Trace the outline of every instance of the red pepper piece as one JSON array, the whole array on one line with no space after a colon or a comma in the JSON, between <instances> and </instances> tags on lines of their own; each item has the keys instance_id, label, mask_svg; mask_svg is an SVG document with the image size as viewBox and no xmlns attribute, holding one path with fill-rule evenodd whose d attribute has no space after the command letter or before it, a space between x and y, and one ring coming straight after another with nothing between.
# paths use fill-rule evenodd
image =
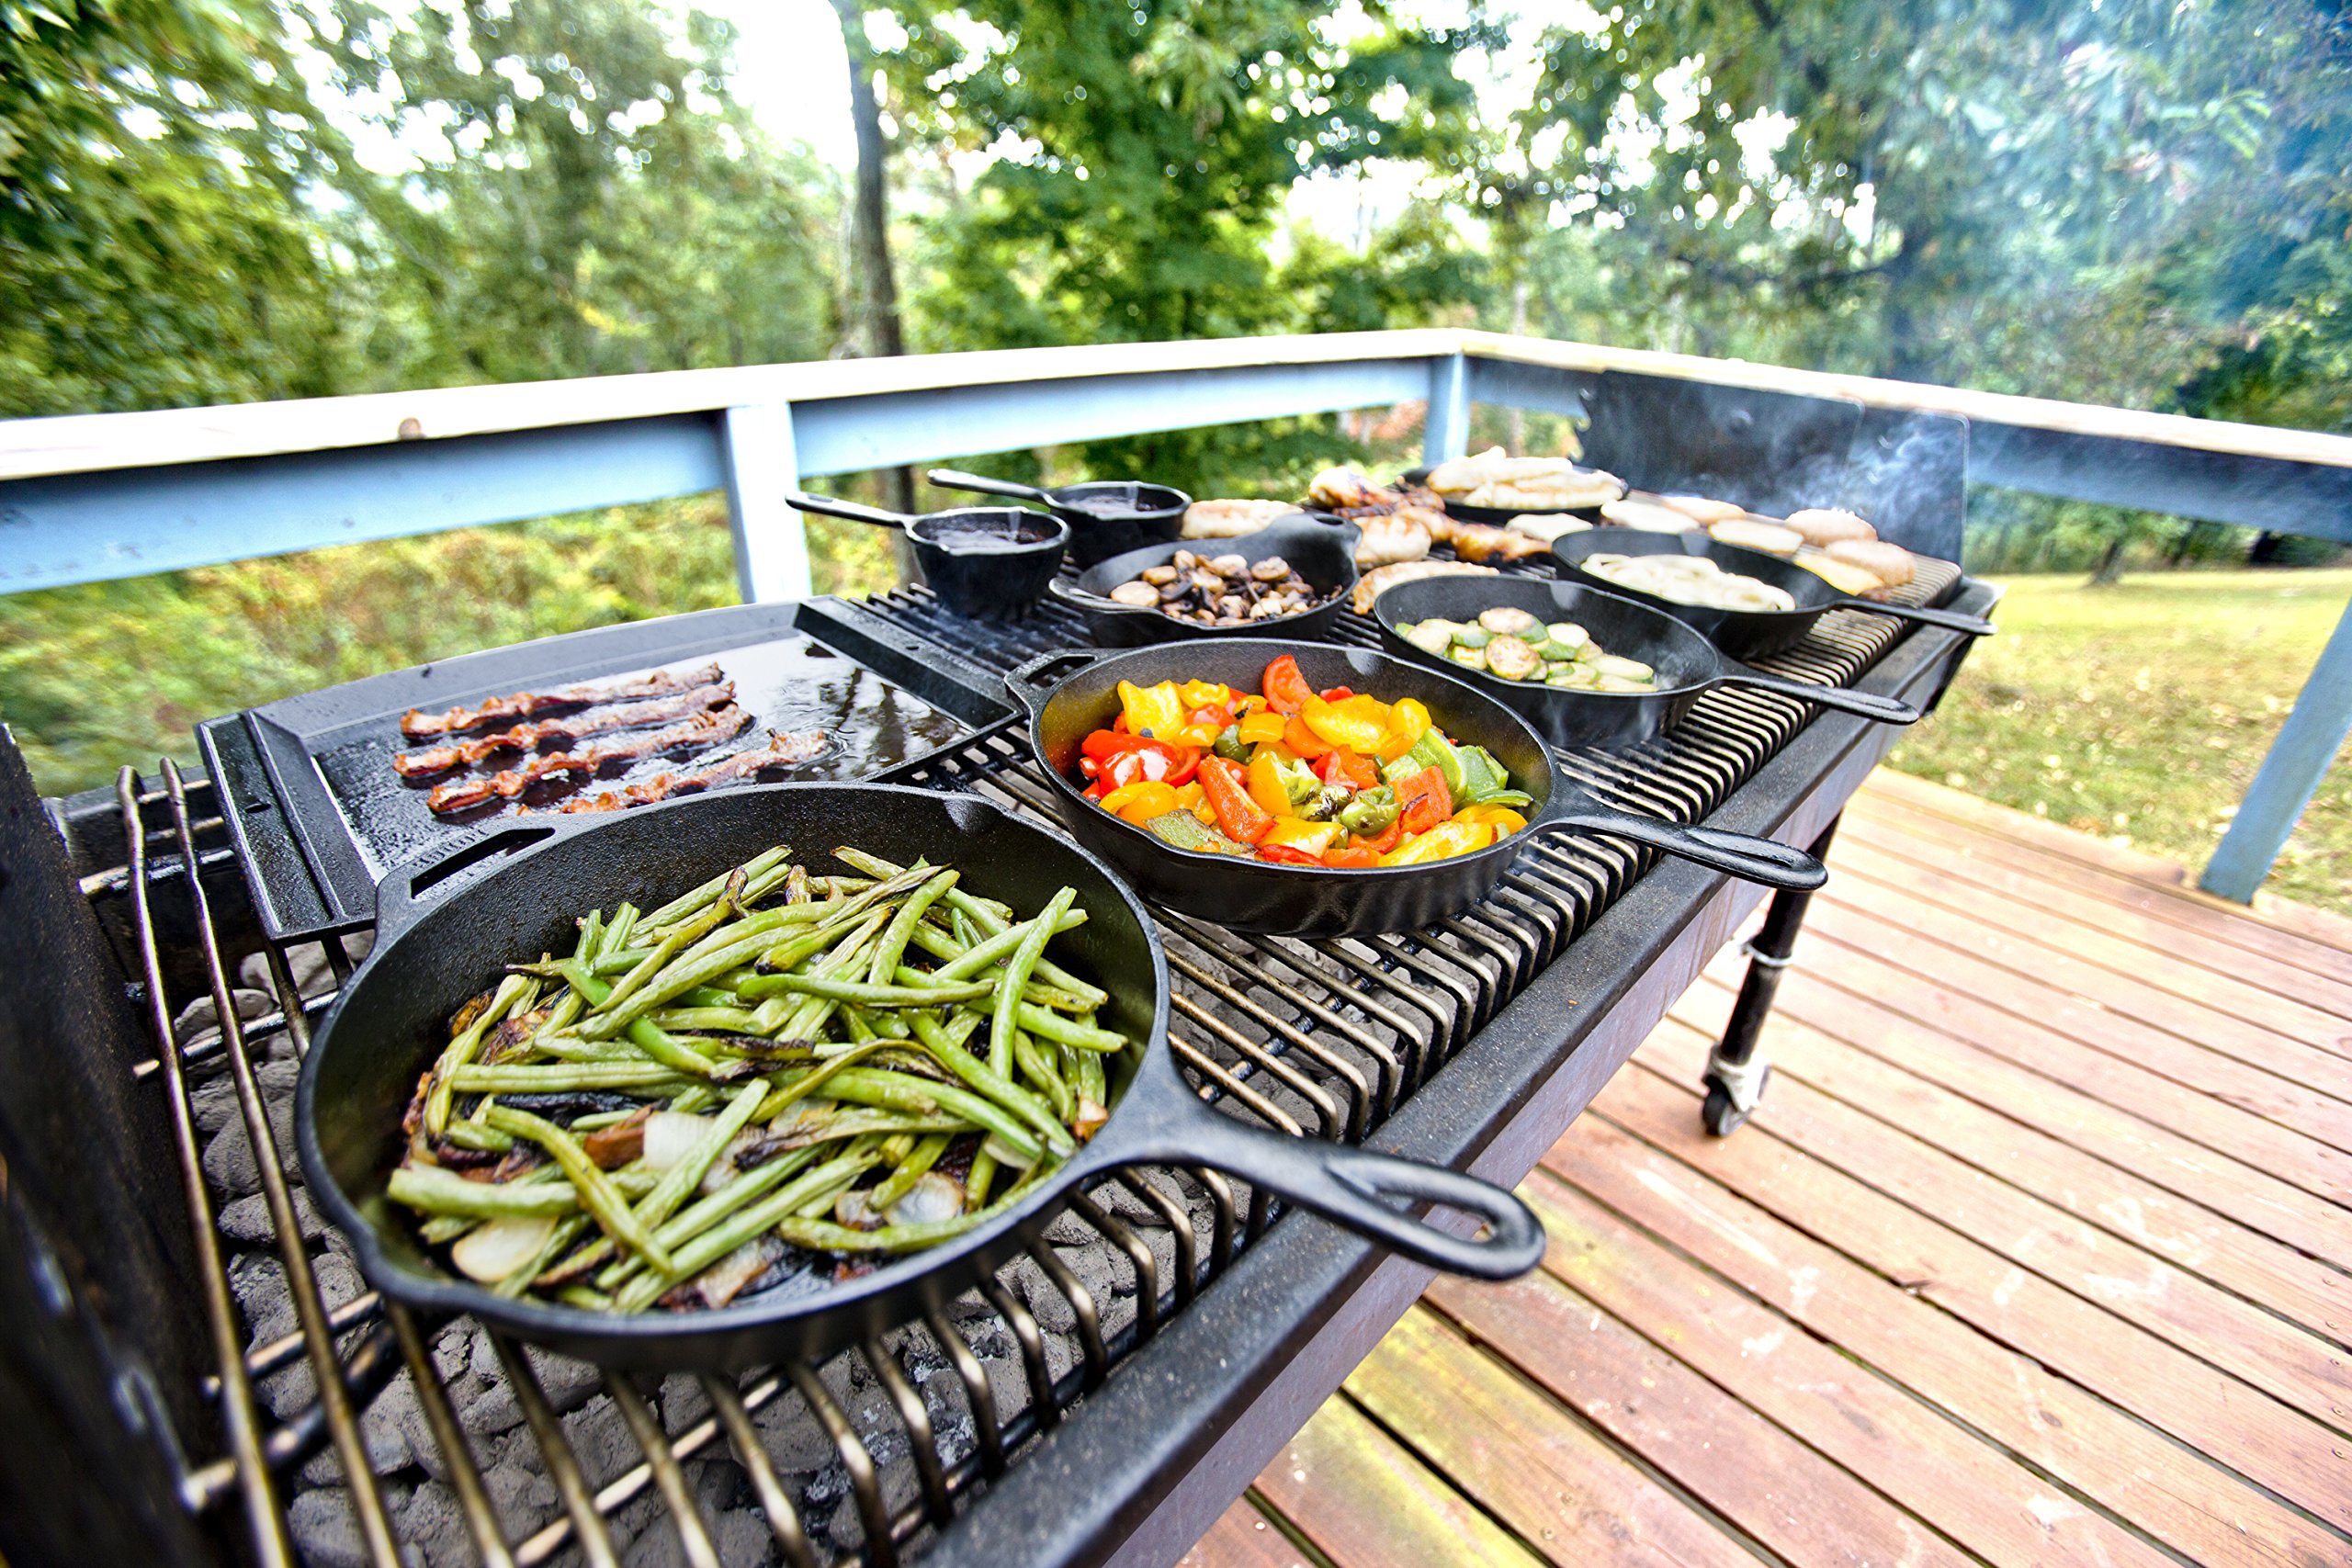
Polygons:
<instances>
[{"instance_id":1,"label":"red pepper piece","mask_svg":"<svg viewBox=\"0 0 2352 1568\"><path fill-rule=\"evenodd\" d=\"M1336 869L1368 869L1377 867L1381 852L1367 847L1357 847L1370 840L1356 840L1345 846L1327 851L1320 863L1327 867Z\"/></svg>"},{"instance_id":2,"label":"red pepper piece","mask_svg":"<svg viewBox=\"0 0 2352 1568\"><path fill-rule=\"evenodd\" d=\"M1316 762L1314 772L1324 784L1340 784L1358 791L1372 788L1378 781L1376 766L1372 760L1353 751L1342 749L1335 750Z\"/></svg>"},{"instance_id":3,"label":"red pepper piece","mask_svg":"<svg viewBox=\"0 0 2352 1568\"><path fill-rule=\"evenodd\" d=\"M1286 721L1283 742L1297 756L1311 761L1321 758L1333 750L1333 747L1312 731L1301 717L1294 714Z\"/></svg>"},{"instance_id":4,"label":"red pepper piece","mask_svg":"<svg viewBox=\"0 0 2352 1568\"><path fill-rule=\"evenodd\" d=\"M1314 694L1294 657L1284 654L1270 663L1262 677L1262 690L1270 707L1285 715L1297 715L1307 698Z\"/></svg>"},{"instance_id":5,"label":"red pepper piece","mask_svg":"<svg viewBox=\"0 0 2352 1568\"><path fill-rule=\"evenodd\" d=\"M1334 703L1345 700L1356 695L1351 687L1340 685L1324 691L1320 694L1324 701Z\"/></svg>"},{"instance_id":6,"label":"red pepper piece","mask_svg":"<svg viewBox=\"0 0 2352 1568\"><path fill-rule=\"evenodd\" d=\"M1349 849L1363 849L1377 856L1391 852L1402 840L1405 832L1400 815L1377 835L1367 838L1360 835L1350 835Z\"/></svg>"},{"instance_id":7,"label":"red pepper piece","mask_svg":"<svg viewBox=\"0 0 2352 1568\"><path fill-rule=\"evenodd\" d=\"M1250 796L1241 767L1228 760L1212 755L1201 760L1197 772L1207 801L1217 818L1220 829L1232 840L1255 845L1272 833L1276 820Z\"/></svg>"},{"instance_id":8,"label":"red pepper piece","mask_svg":"<svg viewBox=\"0 0 2352 1568\"><path fill-rule=\"evenodd\" d=\"M1423 833L1453 817L1453 809L1450 790L1442 772L1432 765L1407 778L1396 787L1402 809L1398 819L1407 833Z\"/></svg>"},{"instance_id":9,"label":"red pepper piece","mask_svg":"<svg viewBox=\"0 0 2352 1568\"><path fill-rule=\"evenodd\" d=\"M1287 845L1268 845L1257 848L1256 856L1261 861L1276 863L1321 868L1323 862L1301 850Z\"/></svg>"}]
</instances>

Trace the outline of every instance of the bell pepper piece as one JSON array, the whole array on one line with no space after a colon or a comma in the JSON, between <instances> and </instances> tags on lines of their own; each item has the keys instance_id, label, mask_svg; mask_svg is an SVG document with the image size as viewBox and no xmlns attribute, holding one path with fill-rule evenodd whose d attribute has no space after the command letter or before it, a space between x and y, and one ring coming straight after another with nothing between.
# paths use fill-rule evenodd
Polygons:
<instances>
[{"instance_id":1,"label":"bell pepper piece","mask_svg":"<svg viewBox=\"0 0 2352 1568\"><path fill-rule=\"evenodd\" d=\"M1345 834L1337 823L1315 822L1294 817L1279 818L1261 846L1276 845L1302 851L1311 855L1318 855L1339 843Z\"/></svg>"},{"instance_id":2,"label":"bell pepper piece","mask_svg":"<svg viewBox=\"0 0 2352 1568\"><path fill-rule=\"evenodd\" d=\"M1491 845L1496 840L1496 829L1489 824L1460 823L1447 820L1417 836L1408 839L1399 848L1382 857L1383 866L1397 866L1427 863L1480 851Z\"/></svg>"},{"instance_id":3,"label":"bell pepper piece","mask_svg":"<svg viewBox=\"0 0 2352 1568\"><path fill-rule=\"evenodd\" d=\"M1298 714L1306 700L1315 695L1294 657L1284 654L1270 663L1262 676L1261 687L1270 707L1285 715Z\"/></svg>"},{"instance_id":4,"label":"bell pepper piece","mask_svg":"<svg viewBox=\"0 0 2352 1568\"><path fill-rule=\"evenodd\" d=\"M1510 788L1508 771L1491 753L1477 746L1463 746L1455 749L1461 773L1460 782L1452 784L1457 806L1464 806L1492 803L1515 807L1532 804L1532 798L1523 792Z\"/></svg>"},{"instance_id":5,"label":"bell pepper piece","mask_svg":"<svg viewBox=\"0 0 2352 1568\"><path fill-rule=\"evenodd\" d=\"M1326 702L1337 703L1347 699L1354 695L1352 689L1342 684L1325 690L1321 694Z\"/></svg>"},{"instance_id":6,"label":"bell pepper piece","mask_svg":"<svg viewBox=\"0 0 2352 1568\"><path fill-rule=\"evenodd\" d=\"M1240 740L1252 745L1282 740L1284 735L1286 723L1285 716L1261 708L1243 716L1237 723L1237 731Z\"/></svg>"},{"instance_id":7,"label":"bell pepper piece","mask_svg":"<svg viewBox=\"0 0 2352 1568\"><path fill-rule=\"evenodd\" d=\"M1156 781L1142 781L1116 788L1100 802L1105 810L1138 826L1145 825L1153 818L1178 809L1177 788L1171 784Z\"/></svg>"},{"instance_id":8,"label":"bell pepper piece","mask_svg":"<svg viewBox=\"0 0 2352 1568\"><path fill-rule=\"evenodd\" d=\"M1376 867L1380 863L1380 855L1374 850L1352 844L1326 851L1321 858L1321 864L1332 869L1369 869Z\"/></svg>"},{"instance_id":9,"label":"bell pepper piece","mask_svg":"<svg viewBox=\"0 0 2352 1568\"><path fill-rule=\"evenodd\" d=\"M1423 767L1435 766L1444 778L1449 791L1459 791L1463 782L1463 766L1459 751L1441 731L1432 727L1424 732L1406 755L1408 759L1418 760Z\"/></svg>"},{"instance_id":10,"label":"bell pepper piece","mask_svg":"<svg viewBox=\"0 0 2352 1568\"><path fill-rule=\"evenodd\" d=\"M1400 820L1407 834L1427 833L1452 818L1454 809L1449 786L1442 772L1433 766L1425 768L1395 785L1401 810Z\"/></svg>"},{"instance_id":11,"label":"bell pepper piece","mask_svg":"<svg viewBox=\"0 0 2352 1568\"><path fill-rule=\"evenodd\" d=\"M1166 737L1184 725L1184 712L1182 698L1174 681L1162 682L1149 687L1139 687L1123 680L1118 687L1122 714L1126 721L1126 730L1136 735Z\"/></svg>"},{"instance_id":12,"label":"bell pepper piece","mask_svg":"<svg viewBox=\"0 0 2352 1568\"><path fill-rule=\"evenodd\" d=\"M1333 751L1316 764L1316 775L1326 784L1340 784L1354 791L1363 791L1374 787L1378 782L1377 767L1370 757L1353 750L1341 750Z\"/></svg>"},{"instance_id":13,"label":"bell pepper piece","mask_svg":"<svg viewBox=\"0 0 2352 1568\"><path fill-rule=\"evenodd\" d=\"M1376 755L1384 761L1393 761L1408 753L1431 726L1431 718L1427 707L1417 699L1404 698L1391 705L1387 730L1376 750Z\"/></svg>"},{"instance_id":14,"label":"bell pepper piece","mask_svg":"<svg viewBox=\"0 0 2352 1568\"><path fill-rule=\"evenodd\" d=\"M1335 703L1311 694L1302 705L1300 716L1308 729L1329 745L1371 754L1375 751L1387 731L1388 707L1375 699L1349 696Z\"/></svg>"},{"instance_id":15,"label":"bell pepper piece","mask_svg":"<svg viewBox=\"0 0 2352 1568\"><path fill-rule=\"evenodd\" d=\"M1237 842L1186 811L1178 810L1152 819L1144 826L1154 835L1175 847L1200 852L1238 855L1250 853L1249 846Z\"/></svg>"},{"instance_id":16,"label":"bell pepper piece","mask_svg":"<svg viewBox=\"0 0 2352 1568\"><path fill-rule=\"evenodd\" d=\"M1215 823L1214 812L1206 804L1204 788L1196 778L1178 787L1176 791L1177 808L1190 812L1204 823Z\"/></svg>"},{"instance_id":17,"label":"bell pepper piece","mask_svg":"<svg viewBox=\"0 0 2352 1568\"><path fill-rule=\"evenodd\" d=\"M1282 742L1300 757L1311 760L1321 756L1333 750L1332 746L1315 734L1298 716L1293 716L1287 720Z\"/></svg>"},{"instance_id":18,"label":"bell pepper piece","mask_svg":"<svg viewBox=\"0 0 2352 1568\"><path fill-rule=\"evenodd\" d=\"M1395 850L1404 840L1405 831L1400 818L1393 818L1378 833L1368 836L1351 834L1350 846L1368 849L1376 855L1384 855Z\"/></svg>"},{"instance_id":19,"label":"bell pepper piece","mask_svg":"<svg viewBox=\"0 0 2352 1568\"><path fill-rule=\"evenodd\" d=\"M1316 856L1296 849L1280 845L1261 845L1256 852L1257 858L1263 862L1318 868L1322 867L1322 862Z\"/></svg>"},{"instance_id":20,"label":"bell pepper piece","mask_svg":"<svg viewBox=\"0 0 2352 1568\"><path fill-rule=\"evenodd\" d=\"M1183 705L1189 709L1227 705L1232 701L1231 688L1222 683L1195 681L1183 682L1179 689Z\"/></svg>"},{"instance_id":21,"label":"bell pepper piece","mask_svg":"<svg viewBox=\"0 0 2352 1568\"><path fill-rule=\"evenodd\" d=\"M1524 830L1527 825L1526 819L1521 812L1508 806L1487 803L1467 807L1458 810L1451 820L1458 822L1479 823L1494 826L1500 837Z\"/></svg>"},{"instance_id":22,"label":"bell pepper piece","mask_svg":"<svg viewBox=\"0 0 2352 1568\"><path fill-rule=\"evenodd\" d=\"M1246 786L1242 769L1223 758L1209 757L1200 765L1199 776L1220 829L1238 842L1254 844L1264 839L1273 827L1275 818L1253 801Z\"/></svg>"},{"instance_id":23,"label":"bell pepper piece","mask_svg":"<svg viewBox=\"0 0 2352 1568\"><path fill-rule=\"evenodd\" d=\"M1282 776L1278 761L1271 750L1261 750L1250 762L1246 771L1246 786L1250 798L1272 817L1295 816L1295 808Z\"/></svg>"}]
</instances>

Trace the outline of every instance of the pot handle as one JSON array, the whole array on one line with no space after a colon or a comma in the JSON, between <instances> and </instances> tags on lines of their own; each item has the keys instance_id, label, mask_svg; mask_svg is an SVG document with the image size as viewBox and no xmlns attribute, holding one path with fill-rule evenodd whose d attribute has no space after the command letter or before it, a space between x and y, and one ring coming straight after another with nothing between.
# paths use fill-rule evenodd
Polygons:
<instances>
[{"instance_id":1,"label":"pot handle","mask_svg":"<svg viewBox=\"0 0 2352 1568\"><path fill-rule=\"evenodd\" d=\"M1535 1215L1518 1196L1488 1181L1448 1168L1357 1147L1254 1129L1203 1106L1199 1114L1186 1115L1168 1149L1150 1157L1206 1165L1250 1182L1423 1265L1476 1279L1503 1281L1526 1274L1542 1260L1546 1235ZM1393 1206L1394 1200L1433 1202L1475 1214L1487 1224L1484 1239L1463 1238Z\"/></svg>"},{"instance_id":2,"label":"pot handle","mask_svg":"<svg viewBox=\"0 0 2352 1568\"><path fill-rule=\"evenodd\" d=\"M484 862L518 853L605 821L601 816L575 815L568 819L552 813L487 827L470 837L422 854L393 868L380 882L377 889L376 934L379 944L403 931L439 900L433 890L460 873Z\"/></svg>"},{"instance_id":3,"label":"pot handle","mask_svg":"<svg viewBox=\"0 0 2352 1568\"><path fill-rule=\"evenodd\" d=\"M1625 839L1747 881L1781 890L1809 892L1826 882L1827 871L1814 855L1771 840L1704 826L1685 826L1649 817L1588 807L1568 809L1533 825L1533 830L1547 833L1568 831L1606 833Z\"/></svg>"},{"instance_id":4,"label":"pot handle","mask_svg":"<svg viewBox=\"0 0 2352 1568\"><path fill-rule=\"evenodd\" d=\"M902 530L916 520L901 514L845 501L793 491L786 492L785 499L787 504L797 510Z\"/></svg>"},{"instance_id":5,"label":"pot handle","mask_svg":"<svg viewBox=\"0 0 2352 1568\"><path fill-rule=\"evenodd\" d=\"M1996 634L1996 628L1993 623L1984 618L1951 611L1886 603L1855 597L1846 597L1837 601L1834 607L1851 609L1951 631L1972 637L1988 637Z\"/></svg>"},{"instance_id":6,"label":"pot handle","mask_svg":"<svg viewBox=\"0 0 2352 1568\"><path fill-rule=\"evenodd\" d=\"M1716 683L1776 694L1876 722L1906 727L1917 722L1924 716L1917 708L1892 697L1843 687L1821 685L1787 679L1729 662Z\"/></svg>"},{"instance_id":7,"label":"pot handle","mask_svg":"<svg viewBox=\"0 0 2352 1568\"><path fill-rule=\"evenodd\" d=\"M1050 595L1078 608L1099 610L1107 608L1122 611L1139 611L1140 607L1126 605L1104 596L1092 593L1078 586L1074 581L1057 576L1048 581L1047 591Z\"/></svg>"},{"instance_id":8,"label":"pot handle","mask_svg":"<svg viewBox=\"0 0 2352 1568\"><path fill-rule=\"evenodd\" d=\"M1088 649L1063 649L1042 653L1022 663L1002 678L1005 686L1033 716L1041 712L1052 688L1060 678L1102 657L1105 650Z\"/></svg>"},{"instance_id":9,"label":"pot handle","mask_svg":"<svg viewBox=\"0 0 2352 1568\"><path fill-rule=\"evenodd\" d=\"M942 489L967 491L1051 504L1051 497L1047 492L1035 487L953 469L934 468L927 471L926 479L929 483Z\"/></svg>"}]
</instances>

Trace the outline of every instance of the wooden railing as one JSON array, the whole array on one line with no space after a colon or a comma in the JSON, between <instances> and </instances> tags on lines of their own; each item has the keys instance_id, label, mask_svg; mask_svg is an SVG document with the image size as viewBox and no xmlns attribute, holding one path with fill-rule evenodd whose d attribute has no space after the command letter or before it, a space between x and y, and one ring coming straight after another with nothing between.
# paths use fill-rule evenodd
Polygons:
<instances>
[{"instance_id":1,"label":"wooden railing","mask_svg":"<svg viewBox=\"0 0 2352 1568\"><path fill-rule=\"evenodd\" d=\"M1964 420L1968 481L2352 543L2352 438L1720 360L1442 329L1407 332L1073 347L755 367L170 411L0 422L0 593L722 490L733 518L740 589L746 599L788 599L809 592L808 560L798 518L781 499L801 478L1073 441L1428 400L1425 452L1433 461L1463 451L1474 401L1580 414L1600 376L1838 400L1889 413ZM2249 901L2352 727L2352 610L2335 632L2200 882L2210 892Z\"/></svg>"}]
</instances>

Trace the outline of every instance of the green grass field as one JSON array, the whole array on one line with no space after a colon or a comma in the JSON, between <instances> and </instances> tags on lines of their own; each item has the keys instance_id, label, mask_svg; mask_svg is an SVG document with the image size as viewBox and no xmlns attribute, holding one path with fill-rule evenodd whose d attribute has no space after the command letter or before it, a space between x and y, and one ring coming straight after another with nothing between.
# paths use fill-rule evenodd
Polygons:
<instances>
[{"instance_id":1,"label":"green grass field","mask_svg":"<svg viewBox=\"0 0 2352 1568\"><path fill-rule=\"evenodd\" d=\"M2002 635L1979 644L1938 714L1903 739L1889 759L1897 769L2199 868L2211 852L2352 592L2352 570L2180 572L2131 577L2114 588L2088 589L2080 576L2012 578L1996 618ZM2266 886L2267 892L2352 914L2352 761L2339 756Z\"/></svg>"}]
</instances>

